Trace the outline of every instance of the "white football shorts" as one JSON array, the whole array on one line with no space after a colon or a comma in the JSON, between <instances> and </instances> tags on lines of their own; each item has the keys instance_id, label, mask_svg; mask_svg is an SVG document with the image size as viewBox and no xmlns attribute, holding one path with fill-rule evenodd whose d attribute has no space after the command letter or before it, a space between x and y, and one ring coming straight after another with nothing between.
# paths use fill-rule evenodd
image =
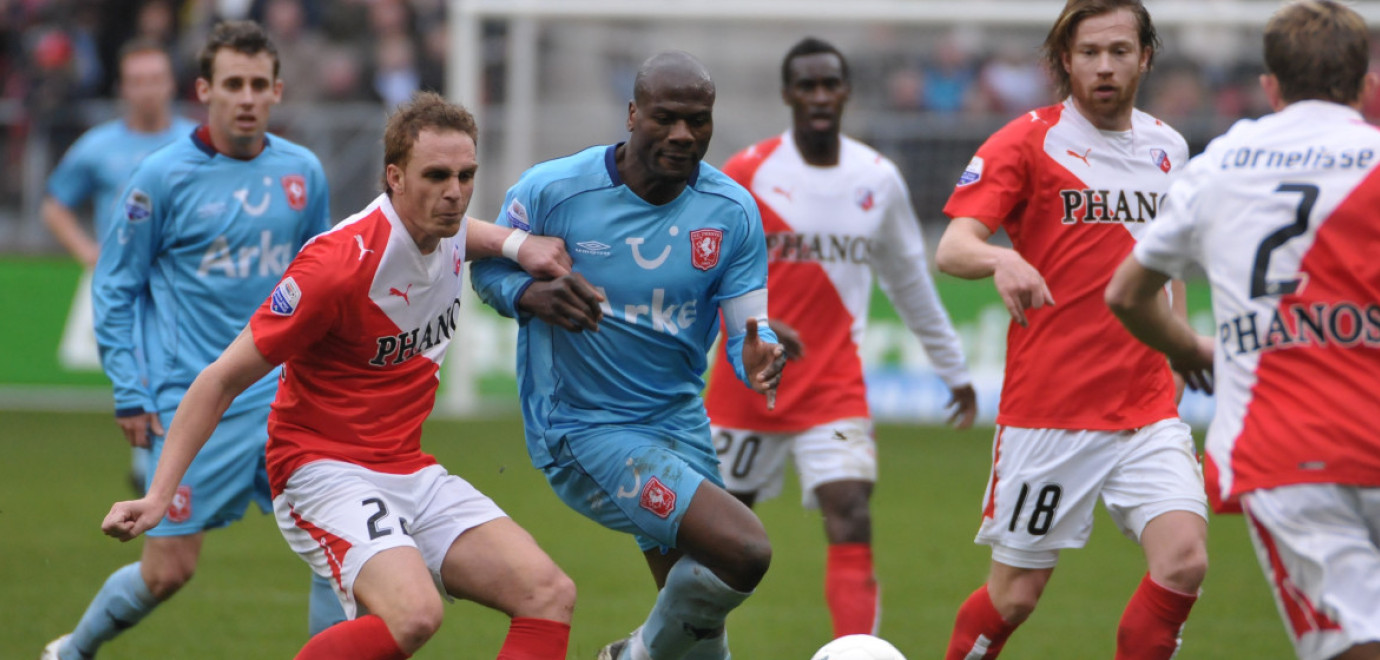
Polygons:
<instances>
[{"instance_id":1,"label":"white football shorts","mask_svg":"<svg viewBox=\"0 0 1380 660\"><path fill-rule=\"evenodd\" d=\"M1147 522L1169 511L1190 511L1207 519L1207 504L1200 465L1196 457L1190 428L1175 417L1137 429L1118 431L1089 431L998 426L993 446L993 465L984 500L982 522L975 542L993 547L993 560L1015 567L1033 569L1053 568L1061 549L1083 547L1091 533L1095 503L1099 497L1122 533L1137 542Z\"/></svg>"},{"instance_id":2,"label":"white football shorts","mask_svg":"<svg viewBox=\"0 0 1380 660\"><path fill-rule=\"evenodd\" d=\"M727 490L734 493L754 493L758 502L778 496L782 489L787 458L791 458L799 475L802 492L802 505L815 510L819 505L813 489L824 483L845 480L877 481L876 445L870 420L863 418L846 418L798 432L776 433L712 427L712 435L720 463L719 469Z\"/></svg>"},{"instance_id":3,"label":"white football shorts","mask_svg":"<svg viewBox=\"0 0 1380 660\"><path fill-rule=\"evenodd\" d=\"M1241 497L1256 555L1275 596L1276 604L1300 660L1323 660L1338 655L1353 645L1380 641L1380 550L1375 539L1380 538L1380 488L1364 488L1331 484L1302 484L1249 492Z\"/></svg>"},{"instance_id":4,"label":"white football shorts","mask_svg":"<svg viewBox=\"0 0 1380 660\"><path fill-rule=\"evenodd\" d=\"M454 541L467 530L506 515L501 509L464 479L448 473L441 465L432 465L411 474L386 474L345 462L325 460L310 463L292 472L282 493L274 499L274 511L280 530L291 548L307 562L316 573L330 580L349 620L358 614L352 586L364 564L380 551L406 546L418 548L443 597L448 598L440 579L441 563Z\"/></svg>"}]
</instances>

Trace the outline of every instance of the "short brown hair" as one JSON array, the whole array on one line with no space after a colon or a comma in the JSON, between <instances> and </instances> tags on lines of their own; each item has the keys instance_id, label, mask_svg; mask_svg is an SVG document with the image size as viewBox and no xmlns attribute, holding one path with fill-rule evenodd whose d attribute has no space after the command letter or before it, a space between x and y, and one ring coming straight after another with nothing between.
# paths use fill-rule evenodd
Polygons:
<instances>
[{"instance_id":1,"label":"short brown hair","mask_svg":"<svg viewBox=\"0 0 1380 660\"><path fill-rule=\"evenodd\" d=\"M209 82L213 81L213 65L216 54L222 49L228 48L245 55L253 56L266 51L271 56L273 63L273 76L276 81L279 74L279 57L276 48L262 27L253 20L219 22L213 29L206 44L199 53L198 60L200 77Z\"/></svg>"},{"instance_id":2,"label":"short brown hair","mask_svg":"<svg viewBox=\"0 0 1380 660\"><path fill-rule=\"evenodd\" d=\"M421 132L427 129L462 132L471 137L477 148L478 140L478 129L474 116L460 104L452 103L435 92L422 91L414 94L409 101L399 106L388 118L384 135L384 170L382 178L384 192L392 196L387 179L387 165L396 165L401 168L405 167L410 158L411 150Z\"/></svg>"},{"instance_id":3,"label":"short brown hair","mask_svg":"<svg viewBox=\"0 0 1380 660\"><path fill-rule=\"evenodd\" d=\"M162 55L169 60L171 66L171 57L163 46L157 41L147 38L134 38L124 43L118 51L117 61L122 65L126 59L132 56L149 53Z\"/></svg>"},{"instance_id":4,"label":"short brown hair","mask_svg":"<svg viewBox=\"0 0 1380 660\"><path fill-rule=\"evenodd\" d=\"M1070 76L1063 66L1063 59L1070 51L1076 30L1083 20L1123 9L1129 9L1137 19L1139 43L1142 50L1148 50L1147 71L1153 63L1154 54L1160 49L1160 41L1148 11L1140 0L1069 0L1047 36L1042 49L1050 73L1057 85L1060 97L1067 97L1071 92Z\"/></svg>"},{"instance_id":5,"label":"short brown hair","mask_svg":"<svg viewBox=\"0 0 1380 660\"><path fill-rule=\"evenodd\" d=\"M1278 10L1268 22L1264 34L1264 58L1267 70L1278 79L1282 99L1287 103L1309 99L1317 99L1346 104L1355 103L1360 97L1369 63L1369 39L1366 23L1355 11L1332 0L1301 0Z\"/></svg>"}]
</instances>

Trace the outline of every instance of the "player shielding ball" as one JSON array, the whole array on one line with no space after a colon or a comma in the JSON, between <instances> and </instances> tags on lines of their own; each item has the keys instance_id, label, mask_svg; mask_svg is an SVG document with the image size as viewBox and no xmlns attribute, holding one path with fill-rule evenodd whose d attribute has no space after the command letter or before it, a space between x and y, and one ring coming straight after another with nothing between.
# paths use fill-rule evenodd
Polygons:
<instances>
[{"instance_id":1,"label":"player shielding ball","mask_svg":"<svg viewBox=\"0 0 1380 660\"><path fill-rule=\"evenodd\" d=\"M1105 299L1131 332L1186 372L1212 367L1217 407L1206 441L1209 492L1220 511L1243 507L1255 550L1299 659L1380 659L1380 404L1380 244L1380 131L1364 121L1358 109L1375 87L1376 73L1366 74L1370 51L1367 26L1356 12L1331 0L1304 0L1278 10L1265 27L1263 88L1275 113L1256 120L1243 120L1208 146L1171 188L1167 205L1110 282ZM1167 314L1155 300L1163 283L1197 263L1205 270L1212 286L1217 339L1196 334L1183 320Z\"/></svg>"},{"instance_id":2,"label":"player shielding ball","mask_svg":"<svg viewBox=\"0 0 1380 660\"><path fill-rule=\"evenodd\" d=\"M961 176L944 212L952 217L935 255L941 271L971 279L990 277L1012 316L992 464L977 541L993 547L988 579L959 609L946 657L952 660L992 659L1035 608L1063 549L1083 547L1091 532L1094 510L1099 498L1121 531L1142 546L1149 570L1124 610L1117 632L1117 660L1166 659L1177 653L1181 632L1206 571L1206 501L1189 427L1176 417L1176 383L1164 357L1137 343L1108 311L1101 296L1114 270L1155 216L1173 175L1187 163L1187 145L1176 131L1134 107L1137 89L1160 45L1150 15L1139 0L1069 0L1046 38L1047 64L1067 96L1064 102L1017 117L985 142ZM987 243L1003 227L1011 239L1012 249ZM1182 283L1174 285L1175 314L1183 315ZM1162 293L1155 301L1169 313L1170 304Z\"/></svg>"},{"instance_id":3,"label":"player shielding ball","mask_svg":"<svg viewBox=\"0 0 1380 660\"><path fill-rule=\"evenodd\" d=\"M178 411L147 498L115 504L102 527L114 537L129 539L156 524L174 496L178 481L237 394L284 362L284 377L270 417L267 462L276 518L287 542L319 575L329 578L350 620L313 637L296 656L304 660L404 658L418 650L438 629L443 615L441 594L473 600L508 614L513 619L499 659L565 659L575 586L522 528L464 479L450 474L419 446L422 426L434 403L440 365L458 321L465 259L499 256L512 230L465 218L477 168L474 117L435 94L422 93L396 111L385 128L385 195L307 245L234 343L194 381ZM558 239L534 238L507 252L541 278L566 274L570 263Z\"/></svg>"},{"instance_id":4,"label":"player shielding ball","mask_svg":"<svg viewBox=\"0 0 1380 660\"><path fill-rule=\"evenodd\" d=\"M792 356L791 377L783 382L772 410L737 380L721 346L705 399L726 488L750 506L779 494L789 457L799 474L805 507L820 509L828 544L824 590L835 636L876 633L880 624L879 589L873 566L870 499L877 474L877 459L859 350L865 330L874 274L909 328L916 334L951 394L956 426L968 429L976 413L976 399L960 344L928 270L924 240L903 179L895 165L874 149L841 133L842 115L851 92L848 62L832 44L810 37L795 44L782 59L781 97L791 109L792 128L732 156L723 171L751 192L761 212L769 258L770 319L790 324L804 353ZM774 325L788 349L790 333Z\"/></svg>"},{"instance_id":5,"label":"player shielding ball","mask_svg":"<svg viewBox=\"0 0 1380 660\"><path fill-rule=\"evenodd\" d=\"M631 638L617 641L600 651L600 660L727 659L726 616L749 596L769 567L771 548L763 526L753 512L722 488L701 395L708 351L724 317L732 370L759 396L775 391L786 358L767 325L766 259L761 220L749 193L702 160L713 132L714 85L702 63L684 52L665 52L648 59L639 69L627 115L628 142L595 147L530 168L508 192L498 223L561 239L572 249L574 273L550 282L536 282L511 264L494 260L476 263L473 281L480 296L503 315L519 318L518 373L529 456L567 506L606 527L635 536L660 591L650 614Z\"/></svg>"}]
</instances>

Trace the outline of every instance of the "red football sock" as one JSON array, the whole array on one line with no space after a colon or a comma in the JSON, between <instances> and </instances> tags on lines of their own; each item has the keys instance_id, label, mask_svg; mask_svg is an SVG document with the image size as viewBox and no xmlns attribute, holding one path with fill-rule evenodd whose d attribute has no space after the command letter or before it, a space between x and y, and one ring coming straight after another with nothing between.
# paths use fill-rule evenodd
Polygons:
<instances>
[{"instance_id":1,"label":"red football sock","mask_svg":"<svg viewBox=\"0 0 1380 660\"><path fill-rule=\"evenodd\" d=\"M825 597L830 610L835 638L851 634L875 634L877 629L879 604L877 583L874 572L871 545L866 543L844 543L828 545L825 581Z\"/></svg>"},{"instance_id":2,"label":"red football sock","mask_svg":"<svg viewBox=\"0 0 1380 660\"><path fill-rule=\"evenodd\" d=\"M355 660L401 660L411 657L400 649L383 620L376 615L368 615L334 625L312 637L296 656L296 660L338 660L347 658Z\"/></svg>"},{"instance_id":3,"label":"red football sock","mask_svg":"<svg viewBox=\"0 0 1380 660\"><path fill-rule=\"evenodd\" d=\"M972 593L959 609L946 655L946 660L979 660L996 658L1007 639L1017 627L1006 622L993 606L986 584Z\"/></svg>"},{"instance_id":4,"label":"red football sock","mask_svg":"<svg viewBox=\"0 0 1380 660\"><path fill-rule=\"evenodd\" d=\"M516 617L511 620L509 632L496 660L565 660L567 653L570 625L546 619Z\"/></svg>"},{"instance_id":5,"label":"red football sock","mask_svg":"<svg viewBox=\"0 0 1380 660\"><path fill-rule=\"evenodd\" d=\"M1164 660L1172 657L1180 644L1180 632L1198 596L1169 589L1157 583L1147 574L1128 603L1118 627L1116 660Z\"/></svg>"}]
</instances>

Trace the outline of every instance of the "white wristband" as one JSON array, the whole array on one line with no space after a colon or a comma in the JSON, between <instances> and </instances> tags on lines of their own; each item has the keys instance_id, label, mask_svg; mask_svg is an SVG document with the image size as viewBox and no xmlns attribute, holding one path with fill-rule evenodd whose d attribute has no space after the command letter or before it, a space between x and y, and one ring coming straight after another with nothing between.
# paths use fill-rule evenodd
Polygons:
<instances>
[{"instance_id":1,"label":"white wristband","mask_svg":"<svg viewBox=\"0 0 1380 660\"><path fill-rule=\"evenodd\" d=\"M529 236L529 232L519 229L514 229L502 243L501 250L502 256L515 262L518 262L518 254L520 247Z\"/></svg>"}]
</instances>

